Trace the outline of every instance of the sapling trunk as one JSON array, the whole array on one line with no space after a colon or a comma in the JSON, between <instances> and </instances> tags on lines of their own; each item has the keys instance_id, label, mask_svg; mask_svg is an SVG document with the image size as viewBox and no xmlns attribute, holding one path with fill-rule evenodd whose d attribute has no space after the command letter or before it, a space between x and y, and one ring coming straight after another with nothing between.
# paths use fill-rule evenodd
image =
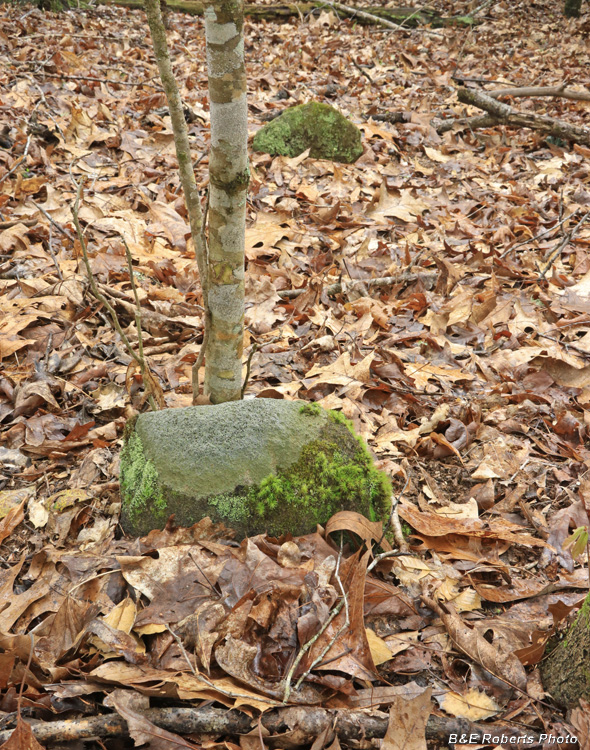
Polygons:
<instances>
[{"instance_id":1,"label":"sapling trunk","mask_svg":"<svg viewBox=\"0 0 590 750\"><path fill-rule=\"evenodd\" d=\"M214 404L238 399L242 397L242 363L244 324L244 261L246 199L249 176L247 150L247 111L243 32L243 0L216 0L205 3L205 18L211 123L211 147L209 163L209 242L205 242L199 196L193 170L188 134L179 92L172 70L160 8L159 0L145 0L146 13L152 36L155 55L170 111L179 168L201 280L205 312L205 393Z\"/></svg>"},{"instance_id":2,"label":"sapling trunk","mask_svg":"<svg viewBox=\"0 0 590 750\"><path fill-rule=\"evenodd\" d=\"M208 265L210 326L206 349L205 390L213 403L238 400L242 397L242 361L244 326L245 222L247 190L249 177L247 149L247 108L243 29L243 0L214 0L205 4L205 19L211 126L209 209L209 246Z\"/></svg>"}]
</instances>

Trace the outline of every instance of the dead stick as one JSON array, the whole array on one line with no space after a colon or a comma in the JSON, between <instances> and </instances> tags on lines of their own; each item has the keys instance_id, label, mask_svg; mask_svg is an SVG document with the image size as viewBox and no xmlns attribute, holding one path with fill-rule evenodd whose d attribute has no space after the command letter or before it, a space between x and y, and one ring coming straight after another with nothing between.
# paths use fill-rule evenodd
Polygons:
<instances>
[{"instance_id":1,"label":"dead stick","mask_svg":"<svg viewBox=\"0 0 590 750\"><path fill-rule=\"evenodd\" d=\"M343 740L368 740L384 737L388 726L388 715L377 711L370 715L363 711L343 710L329 710L313 707L285 707L262 713L261 723L272 735L283 734L297 728L300 734L311 742L327 727L332 727L336 735ZM146 718L158 726L180 734L209 734L217 736L248 734L256 725L256 720L237 710L209 708L173 708L153 708L145 711ZM48 722L30 722L33 733L38 741L47 743L72 741L92 737L124 737L129 735L126 721L119 714L112 713L94 717ZM523 731L509 725L485 724L475 724L463 719L451 719L430 715L426 729L426 738L447 744L451 734L472 736L475 742L482 741L484 734L501 735L528 740L527 746L532 747L534 743L539 743L539 736L537 732L527 729ZM0 742L6 742L12 734L12 730L0 731Z\"/></svg>"},{"instance_id":2,"label":"dead stick","mask_svg":"<svg viewBox=\"0 0 590 750\"><path fill-rule=\"evenodd\" d=\"M520 87L500 89L484 92L489 96L495 99L506 96L519 97L556 97L582 101L590 101L590 92L567 89L563 86L556 86L552 87Z\"/></svg>"},{"instance_id":3,"label":"dead stick","mask_svg":"<svg viewBox=\"0 0 590 750\"><path fill-rule=\"evenodd\" d=\"M0 231L10 228L19 224L21 224L27 227L32 227L38 224L38 220L34 219L30 220L21 220L18 219L5 221L0 222Z\"/></svg>"},{"instance_id":4,"label":"dead stick","mask_svg":"<svg viewBox=\"0 0 590 750\"><path fill-rule=\"evenodd\" d=\"M353 17L358 17L373 24L380 25L386 28L408 34L409 32L400 25L388 20L354 7L350 7L343 4L342 3L329 0L325 0L326 5Z\"/></svg>"},{"instance_id":5,"label":"dead stick","mask_svg":"<svg viewBox=\"0 0 590 750\"><path fill-rule=\"evenodd\" d=\"M72 234L51 217L51 215L41 206L31 199L31 201L33 204L58 231L73 242L75 239Z\"/></svg>"},{"instance_id":6,"label":"dead stick","mask_svg":"<svg viewBox=\"0 0 590 750\"><path fill-rule=\"evenodd\" d=\"M382 277L371 279L357 280L370 288L384 288L401 283L411 283L421 280L427 285L433 283L438 276L438 272L410 273L404 272L395 276ZM294 299L307 291L307 286L300 289L278 291L278 295L283 299ZM337 282L328 286L325 290L328 295L334 295L342 293L343 289L341 282ZM346 289L354 288L355 282L351 283Z\"/></svg>"},{"instance_id":7,"label":"dead stick","mask_svg":"<svg viewBox=\"0 0 590 750\"><path fill-rule=\"evenodd\" d=\"M519 127L526 127L546 133L567 140L590 146L590 128L578 126L546 116L520 112L505 103L500 102L483 92L459 87L457 94L460 102L475 106L488 112L502 124Z\"/></svg>"},{"instance_id":8,"label":"dead stick","mask_svg":"<svg viewBox=\"0 0 590 750\"><path fill-rule=\"evenodd\" d=\"M491 115L487 114L467 118L449 119L441 120L437 118L433 119L431 123L434 128L439 134L443 134L455 128L472 130L482 128L488 128L493 127L498 124L498 120Z\"/></svg>"}]
</instances>

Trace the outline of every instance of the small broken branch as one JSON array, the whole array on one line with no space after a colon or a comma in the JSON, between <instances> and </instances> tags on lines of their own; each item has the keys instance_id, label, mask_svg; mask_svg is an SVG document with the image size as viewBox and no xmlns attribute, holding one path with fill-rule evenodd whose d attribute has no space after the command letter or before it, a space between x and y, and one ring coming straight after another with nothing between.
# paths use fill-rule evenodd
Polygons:
<instances>
[{"instance_id":1,"label":"small broken branch","mask_svg":"<svg viewBox=\"0 0 590 750\"><path fill-rule=\"evenodd\" d=\"M81 179L77 192L75 202L71 209L78 238L82 251L83 259L92 292L97 300L107 309L113 325L119 335L129 354L136 363L140 370L150 405L153 410L157 410L158 406L154 392L154 380L144 357L136 353L121 325L116 312L106 298L99 290L90 264L86 242L79 220L79 205L82 195L84 180ZM137 336L141 336L139 327ZM130 276L133 272L130 267Z\"/></svg>"},{"instance_id":2,"label":"small broken branch","mask_svg":"<svg viewBox=\"0 0 590 750\"><path fill-rule=\"evenodd\" d=\"M422 281L426 287L430 288L435 282L438 276L438 272L425 272L421 273L410 273L404 272L395 276L382 277L370 279L357 280L345 286L345 290L348 292L354 289L355 285L364 285L370 289L386 288L400 284L412 283L418 281ZM296 289L279 291L278 294L282 299L294 299L307 291L307 286L300 289ZM340 281L325 287L325 292L331 296L339 294L343 292L343 285Z\"/></svg>"},{"instance_id":3,"label":"small broken branch","mask_svg":"<svg viewBox=\"0 0 590 750\"><path fill-rule=\"evenodd\" d=\"M574 89L566 89L564 83L563 85L551 87L520 87L500 89L484 92L489 96L495 99L506 96L517 97L556 97L582 101L590 101L590 92L573 90Z\"/></svg>"},{"instance_id":4,"label":"small broken branch","mask_svg":"<svg viewBox=\"0 0 590 750\"><path fill-rule=\"evenodd\" d=\"M519 127L526 127L543 132L558 138L590 146L590 128L578 126L543 115L521 112L504 103L500 102L493 98L488 93L459 87L457 93L460 102L477 107L486 111L495 118L501 124Z\"/></svg>"},{"instance_id":5,"label":"small broken branch","mask_svg":"<svg viewBox=\"0 0 590 750\"><path fill-rule=\"evenodd\" d=\"M498 124L498 120L492 116L487 114L467 118L449 119L442 120L435 118L430 122L439 135L455 129L460 130L468 129L472 130L480 128L488 128L493 127Z\"/></svg>"},{"instance_id":6,"label":"small broken branch","mask_svg":"<svg viewBox=\"0 0 590 750\"><path fill-rule=\"evenodd\" d=\"M376 15L357 8L353 8L332 0L325 0L324 4L336 10L338 10L348 16L357 17L372 24L379 25L392 30L398 31L402 30L405 34L409 32L402 28L399 23L395 23L385 18L382 18Z\"/></svg>"},{"instance_id":7,"label":"small broken branch","mask_svg":"<svg viewBox=\"0 0 590 750\"><path fill-rule=\"evenodd\" d=\"M567 233L563 239L550 254L546 262L545 268L541 270L538 265L538 270L540 271L539 280L544 280L548 272L565 247L571 242L579 230L590 215L590 210L583 215L575 226Z\"/></svg>"},{"instance_id":8,"label":"small broken branch","mask_svg":"<svg viewBox=\"0 0 590 750\"><path fill-rule=\"evenodd\" d=\"M9 220L0 222L0 231L10 228L19 224L21 224L27 227L31 227L35 226L39 223L37 219L27 220L22 220L17 219L13 220Z\"/></svg>"},{"instance_id":9,"label":"small broken branch","mask_svg":"<svg viewBox=\"0 0 590 750\"><path fill-rule=\"evenodd\" d=\"M18 168L26 159L28 155L30 145L32 136L30 134L27 139L23 153L13 165L10 170L5 173L0 179L0 184L4 182L9 176L15 172Z\"/></svg>"},{"instance_id":10,"label":"small broken branch","mask_svg":"<svg viewBox=\"0 0 590 750\"><path fill-rule=\"evenodd\" d=\"M247 360L246 367L246 371L242 386L241 393L241 399L243 400L246 389L249 381L251 368L251 362L254 354L257 350L257 344L253 343L249 354Z\"/></svg>"}]
</instances>

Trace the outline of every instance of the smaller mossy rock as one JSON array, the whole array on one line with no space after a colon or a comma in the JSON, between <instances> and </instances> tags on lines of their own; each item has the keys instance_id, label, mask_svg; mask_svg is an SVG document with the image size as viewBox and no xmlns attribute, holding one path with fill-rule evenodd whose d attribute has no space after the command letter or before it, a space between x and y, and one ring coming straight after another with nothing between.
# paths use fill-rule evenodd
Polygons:
<instances>
[{"instance_id":1,"label":"smaller mossy rock","mask_svg":"<svg viewBox=\"0 0 590 750\"><path fill-rule=\"evenodd\" d=\"M274 536L289 532L296 535L314 531L317 523L324 524L338 510L354 510L373 520L384 519L390 511L391 488L388 478L374 466L373 458L363 440L354 433L351 423L338 412L324 410L316 404L270 399L255 399L217 405L179 408L141 414L135 422L127 425L121 459L122 526L130 535L141 536L156 528L162 528L172 513L178 525L189 526L207 516L234 529L240 538L266 532Z\"/></svg>"},{"instance_id":2,"label":"smaller mossy rock","mask_svg":"<svg viewBox=\"0 0 590 750\"><path fill-rule=\"evenodd\" d=\"M323 159L352 164L363 152L360 130L337 110L328 104L312 102L290 108L264 126L256 133L252 144L255 151L267 153L271 155L282 155L294 158L310 148L310 157L317 159Z\"/></svg>"}]
</instances>

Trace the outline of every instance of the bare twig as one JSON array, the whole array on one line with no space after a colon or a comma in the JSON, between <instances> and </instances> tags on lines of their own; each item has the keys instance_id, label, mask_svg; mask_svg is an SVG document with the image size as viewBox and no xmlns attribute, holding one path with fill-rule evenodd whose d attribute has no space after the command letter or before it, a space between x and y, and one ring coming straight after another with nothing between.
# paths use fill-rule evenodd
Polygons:
<instances>
[{"instance_id":1,"label":"bare twig","mask_svg":"<svg viewBox=\"0 0 590 750\"><path fill-rule=\"evenodd\" d=\"M346 710L332 710L311 706L302 711L300 707L279 707L263 713L260 718L262 725L272 735L282 735L290 726L297 726L302 745L311 745L314 739L329 727L342 740L352 741L356 744L384 737L388 726L388 717L387 713ZM208 705L197 707L189 707L185 705L162 708L149 708L142 714L159 727L181 734L224 736L238 736L249 733L257 721L241 711L215 708ZM103 715L62 720L30 722L33 734L39 742L50 744L99 737L104 738L129 737L128 723L118 714L108 713ZM483 742L483 735L492 733L516 739L509 744L522 744L523 740L531 748L539 744L539 734L527 728L525 735L518 727L507 724L478 724L463 719L447 718L431 715L426 726L426 738L442 745L447 743L450 735L454 734L474 737L473 741ZM9 729L0 731L0 742L6 742L14 730Z\"/></svg>"},{"instance_id":2,"label":"bare twig","mask_svg":"<svg viewBox=\"0 0 590 750\"><path fill-rule=\"evenodd\" d=\"M568 233L555 249L551 253L547 261L544 269L542 270L537 266L538 270L540 271L539 280L544 280L548 272L565 247L571 242L583 224L590 215L590 211L589 211L581 217L579 221Z\"/></svg>"},{"instance_id":3,"label":"bare twig","mask_svg":"<svg viewBox=\"0 0 590 750\"><path fill-rule=\"evenodd\" d=\"M392 497L392 507L387 521L384 527L382 536L377 545L378 547L383 540L389 528L392 528L395 540L400 550L407 552L409 546L404 537L399 518L398 509L399 501L403 495L410 481L410 477L407 475L405 483L399 495ZM374 566L373 564L367 571L371 570Z\"/></svg>"},{"instance_id":4,"label":"bare twig","mask_svg":"<svg viewBox=\"0 0 590 750\"><path fill-rule=\"evenodd\" d=\"M10 175L14 173L27 157L31 141L32 136L30 134L27 139L23 153L19 159L15 163L9 171L0 178L0 184L2 184Z\"/></svg>"},{"instance_id":5,"label":"bare twig","mask_svg":"<svg viewBox=\"0 0 590 750\"><path fill-rule=\"evenodd\" d=\"M573 213L561 219L557 224L530 238L531 239L524 240L512 246L498 257L502 258L505 257L519 247L532 243L552 232L561 226L567 221L575 216L578 211L578 208Z\"/></svg>"},{"instance_id":6,"label":"bare twig","mask_svg":"<svg viewBox=\"0 0 590 750\"><path fill-rule=\"evenodd\" d=\"M345 612L345 621L341 627L330 641L322 650L310 665L306 671L300 676L295 686L295 690L299 688L304 680L308 677L312 670L321 663L326 655L349 627L350 625L350 616L348 598L339 575L339 569L342 556L342 547L339 554L334 574L340 589L342 597L342 601Z\"/></svg>"},{"instance_id":7,"label":"bare twig","mask_svg":"<svg viewBox=\"0 0 590 750\"><path fill-rule=\"evenodd\" d=\"M243 383L241 391L241 398L243 399L246 390L250 375L251 364L252 358L258 347L256 343L253 343L252 347L247 359L246 368L246 372Z\"/></svg>"},{"instance_id":8,"label":"bare twig","mask_svg":"<svg viewBox=\"0 0 590 750\"><path fill-rule=\"evenodd\" d=\"M0 231L10 228L19 224L21 224L27 227L33 227L39 223L37 219L27 220L22 220L16 219L14 220L9 220L0 222Z\"/></svg>"},{"instance_id":9,"label":"bare twig","mask_svg":"<svg viewBox=\"0 0 590 750\"><path fill-rule=\"evenodd\" d=\"M111 85L115 85L131 87L142 87L144 86L152 88L158 91L163 91L162 87L143 80L131 81L119 81L106 78L100 78L91 76L77 75L70 75L49 73L43 70L37 71L32 71L30 75L42 76L46 78L62 80L85 81L103 83Z\"/></svg>"},{"instance_id":10,"label":"bare twig","mask_svg":"<svg viewBox=\"0 0 590 750\"><path fill-rule=\"evenodd\" d=\"M86 241L79 220L79 205L82 195L84 178L82 178L78 187L75 202L71 209L74 223L82 251L83 259L92 292L97 300L106 308L110 316L113 326L119 335L132 359L136 362L141 372L151 408L156 411L158 407L153 392L153 377L150 373L144 357L137 354L123 330L115 310L98 288L92 270L89 259ZM134 272L131 266L130 275Z\"/></svg>"},{"instance_id":11,"label":"bare twig","mask_svg":"<svg viewBox=\"0 0 590 750\"><path fill-rule=\"evenodd\" d=\"M31 201L33 204L58 231L73 242L75 239L73 235L64 227L54 220L48 212L41 206L31 199Z\"/></svg>"},{"instance_id":12,"label":"bare twig","mask_svg":"<svg viewBox=\"0 0 590 750\"><path fill-rule=\"evenodd\" d=\"M498 124L498 120L494 117L488 114L465 118L449 119L442 120L438 118L434 118L431 123L434 128L440 135L456 128L473 130L481 128L486 128L493 127Z\"/></svg>"},{"instance_id":13,"label":"bare twig","mask_svg":"<svg viewBox=\"0 0 590 750\"><path fill-rule=\"evenodd\" d=\"M291 685L294 673L304 656L327 629L332 621L337 617L345 605L345 598L343 598L334 607L317 633L302 646L295 658L284 679L284 690L283 703L287 702L291 693ZM337 566L339 565L340 555L339 556ZM298 681L297 686L301 683Z\"/></svg>"}]
</instances>

